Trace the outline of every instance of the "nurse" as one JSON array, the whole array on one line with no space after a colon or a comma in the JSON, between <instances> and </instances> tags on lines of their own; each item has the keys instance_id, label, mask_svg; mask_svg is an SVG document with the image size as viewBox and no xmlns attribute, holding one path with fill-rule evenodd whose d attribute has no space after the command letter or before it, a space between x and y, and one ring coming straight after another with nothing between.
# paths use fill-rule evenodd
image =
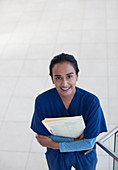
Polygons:
<instances>
[{"instance_id":1,"label":"nurse","mask_svg":"<svg viewBox=\"0 0 118 170\"><path fill-rule=\"evenodd\" d=\"M76 82L78 81L79 68L76 59L71 55L62 53L62 54L56 56L51 60L49 70L50 68L50 75L53 83L56 87L39 94L36 98L35 103L35 107L33 116L31 124L31 129L37 134L36 136L38 143L44 147L47 147L46 157L49 169L50 170L71 170L72 165L76 170L95 170L97 162L96 147L96 139L99 134L107 131L107 129L105 121L104 116L98 97L91 93L87 91L76 86ZM51 135L47 129L44 126L41 121L47 118L67 117L72 116L79 116L82 115L86 126L83 134L77 138L71 138L56 136ZM93 150L89 154L85 156L84 154L86 150Z\"/></svg>"}]
</instances>

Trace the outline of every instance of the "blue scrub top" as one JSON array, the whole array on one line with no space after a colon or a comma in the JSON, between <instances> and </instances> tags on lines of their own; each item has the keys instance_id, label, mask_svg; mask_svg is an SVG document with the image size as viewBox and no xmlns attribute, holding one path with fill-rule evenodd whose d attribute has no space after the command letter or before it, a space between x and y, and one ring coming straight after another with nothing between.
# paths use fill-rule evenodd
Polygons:
<instances>
[{"instance_id":1,"label":"blue scrub top","mask_svg":"<svg viewBox=\"0 0 118 170\"><path fill-rule=\"evenodd\" d=\"M65 107L56 89L56 88L51 89L43 93L38 96L37 97L35 101L35 108L34 113L31 124L31 129L38 134L44 135L48 136L51 135L49 132L42 123L41 121L46 118L66 117L71 116L78 116L82 115L85 123L86 127L84 131L84 138L89 139L96 137L101 133L107 131L105 120L102 109L100 105L99 99L93 94L80 88L76 87L76 91L68 109L68 111ZM64 153L57 150L49 149L48 147L47 151L46 156L48 164L50 170L56 170L60 169L64 170L68 170L71 165L78 169L83 170L87 169L88 170L94 170L96 166L97 160L96 153L96 149L91 153L85 157L80 151ZM93 147L96 148L96 146Z\"/></svg>"}]
</instances>

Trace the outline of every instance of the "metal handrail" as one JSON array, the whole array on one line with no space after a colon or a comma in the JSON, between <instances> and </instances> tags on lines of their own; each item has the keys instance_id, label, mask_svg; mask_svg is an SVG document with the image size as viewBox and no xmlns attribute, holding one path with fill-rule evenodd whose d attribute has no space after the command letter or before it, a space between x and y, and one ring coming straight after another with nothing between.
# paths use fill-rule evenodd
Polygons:
<instances>
[{"instance_id":1,"label":"metal handrail","mask_svg":"<svg viewBox=\"0 0 118 170\"><path fill-rule=\"evenodd\" d=\"M96 143L105 151L111 156L112 156L113 159L117 161L118 161L118 155L114 154L116 153L114 152L109 148L106 146L105 146L104 142L108 139L113 135L118 132L118 125L117 127L113 129L113 130L108 133L98 141Z\"/></svg>"}]
</instances>

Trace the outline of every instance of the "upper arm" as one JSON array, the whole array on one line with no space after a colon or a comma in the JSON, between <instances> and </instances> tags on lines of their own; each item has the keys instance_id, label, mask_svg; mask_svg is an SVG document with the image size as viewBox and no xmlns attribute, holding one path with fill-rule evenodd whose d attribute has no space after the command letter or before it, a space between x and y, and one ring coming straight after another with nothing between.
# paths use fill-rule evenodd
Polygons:
<instances>
[{"instance_id":1,"label":"upper arm","mask_svg":"<svg viewBox=\"0 0 118 170\"><path fill-rule=\"evenodd\" d=\"M46 135L46 136L50 135L49 131L46 129L42 122L43 118L42 111L40 106L40 102L39 102L38 98L36 98L35 103L34 112L31 123L31 129L36 133L42 135Z\"/></svg>"}]
</instances>

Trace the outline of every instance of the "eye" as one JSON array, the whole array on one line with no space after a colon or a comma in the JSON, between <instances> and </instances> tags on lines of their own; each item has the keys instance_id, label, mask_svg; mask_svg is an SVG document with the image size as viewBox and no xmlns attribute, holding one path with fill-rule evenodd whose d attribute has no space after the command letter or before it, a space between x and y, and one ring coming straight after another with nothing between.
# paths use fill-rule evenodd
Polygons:
<instances>
[{"instance_id":1,"label":"eye","mask_svg":"<svg viewBox=\"0 0 118 170\"><path fill-rule=\"evenodd\" d=\"M72 75L68 75L67 78L68 79L72 78Z\"/></svg>"},{"instance_id":2,"label":"eye","mask_svg":"<svg viewBox=\"0 0 118 170\"><path fill-rule=\"evenodd\" d=\"M56 80L60 80L62 78L60 77L56 77Z\"/></svg>"}]
</instances>

